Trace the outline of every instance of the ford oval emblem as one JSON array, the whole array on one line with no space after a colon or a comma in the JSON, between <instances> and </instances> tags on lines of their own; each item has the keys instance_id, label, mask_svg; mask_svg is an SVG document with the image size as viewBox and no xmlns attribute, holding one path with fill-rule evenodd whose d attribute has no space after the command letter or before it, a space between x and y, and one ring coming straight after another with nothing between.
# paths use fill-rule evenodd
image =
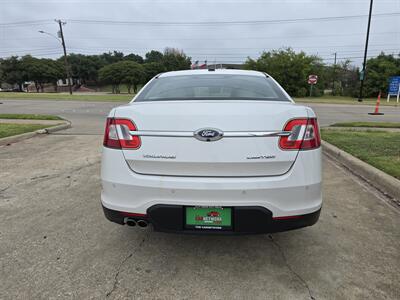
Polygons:
<instances>
[{"instance_id":1,"label":"ford oval emblem","mask_svg":"<svg viewBox=\"0 0 400 300\"><path fill-rule=\"evenodd\" d=\"M213 128L202 128L204 129L200 129L194 132L194 137L199 140L202 141L208 142L220 140L223 136L223 132L221 130Z\"/></svg>"}]
</instances>

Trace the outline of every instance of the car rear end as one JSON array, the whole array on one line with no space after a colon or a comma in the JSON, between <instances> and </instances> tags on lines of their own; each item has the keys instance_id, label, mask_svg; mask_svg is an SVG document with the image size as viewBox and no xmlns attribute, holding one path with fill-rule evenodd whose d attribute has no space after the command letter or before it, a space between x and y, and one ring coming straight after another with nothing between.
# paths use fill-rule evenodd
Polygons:
<instances>
[{"instance_id":1,"label":"car rear end","mask_svg":"<svg viewBox=\"0 0 400 300\"><path fill-rule=\"evenodd\" d=\"M143 226L151 223L155 230L170 232L209 233L261 233L281 231L312 225L317 221L322 203L321 190L321 155L319 131L315 113L307 107L295 105L279 86L265 74L254 72L217 71L210 76L207 70L188 73L167 74L152 80L151 86L140 93L131 104L113 109L107 120L102 158L102 203L106 217L115 223ZM268 79L268 90L260 90L258 81ZM171 89L171 81L174 85L179 79L185 88ZM258 93L271 93L271 98L258 99ZM149 96L154 89L159 91L159 98ZM247 88L252 90L251 97L244 97ZM200 97L204 94L215 97L211 99ZM171 94L176 98L165 97Z\"/></svg>"}]
</instances>

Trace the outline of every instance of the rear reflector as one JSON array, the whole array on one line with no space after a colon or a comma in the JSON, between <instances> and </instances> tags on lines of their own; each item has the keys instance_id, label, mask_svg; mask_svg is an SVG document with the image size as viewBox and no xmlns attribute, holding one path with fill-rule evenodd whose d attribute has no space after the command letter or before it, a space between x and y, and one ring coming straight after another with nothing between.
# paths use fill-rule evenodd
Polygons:
<instances>
[{"instance_id":1,"label":"rear reflector","mask_svg":"<svg viewBox=\"0 0 400 300\"><path fill-rule=\"evenodd\" d=\"M277 217L273 217L273 220L286 220L293 219L297 219L302 217L302 215L296 215L292 216L285 216Z\"/></svg>"},{"instance_id":2,"label":"rear reflector","mask_svg":"<svg viewBox=\"0 0 400 300\"><path fill-rule=\"evenodd\" d=\"M134 213L126 212L120 212L121 215L128 217L141 217L146 218L147 216L147 214Z\"/></svg>"},{"instance_id":3,"label":"rear reflector","mask_svg":"<svg viewBox=\"0 0 400 300\"><path fill-rule=\"evenodd\" d=\"M319 129L317 119L315 118L303 118L301 119L295 119L288 122L284 128L284 131L291 131L291 135L287 136L280 137L279 141L279 145L281 149L286 150L306 150L319 148L321 144Z\"/></svg>"},{"instance_id":4,"label":"rear reflector","mask_svg":"<svg viewBox=\"0 0 400 300\"><path fill-rule=\"evenodd\" d=\"M135 125L131 120L127 119L111 118L107 118L104 137L103 144L106 147L117 149L130 149L134 150L139 148L141 146L141 142L140 137L131 135L129 131L136 131L137 129Z\"/></svg>"}]
</instances>

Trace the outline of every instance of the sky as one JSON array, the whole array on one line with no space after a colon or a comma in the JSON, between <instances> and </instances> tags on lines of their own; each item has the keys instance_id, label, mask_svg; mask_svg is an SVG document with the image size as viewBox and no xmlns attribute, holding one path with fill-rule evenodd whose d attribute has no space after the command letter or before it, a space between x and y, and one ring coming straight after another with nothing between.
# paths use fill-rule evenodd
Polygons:
<instances>
[{"instance_id":1,"label":"sky","mask_svg":"<svg viewBox=\"0 0 400 300\"><path fill-rule=\"evenodd\" d=\"M263 51L291 47L296 51L304 51L309 54L316 54L323 58L326 64L333 64L335 52L339 62L349 58L354 65L361 65L364 49L370 0L241 0L237 1L219 0L149 0L145 1L101 0L0 0L0 57L30 54L34 56L56 58L62 55L61 45L54 36L38 33L39 29L57 36L58 26L54 19L61 19L65 21L64 32L68 53L97 54L115 50L143 55L152 49L162 51L166 46L182 49L192 60L207 61L211 63L243 63L247 57L257 58ZM400 0L374 0L368 56L372 57L382 52L400 54Z\"/></svg>"}]
</instances>

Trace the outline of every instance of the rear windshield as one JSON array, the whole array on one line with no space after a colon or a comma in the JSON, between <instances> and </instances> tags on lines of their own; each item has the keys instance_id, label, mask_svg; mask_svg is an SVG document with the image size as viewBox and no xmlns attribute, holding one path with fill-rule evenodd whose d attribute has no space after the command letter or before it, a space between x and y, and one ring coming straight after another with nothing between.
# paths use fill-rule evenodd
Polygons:
<instances>
[{"instance_id":1,"label":"rear windshield","mask_svg":"<svg viewBox=\"0 0 400 300\"><path fill-rule=\"evenodd\" d=\"M201 75L185 75L166 77L162 77L155 79L149 84L144 89L134 101L159 101L182 100L251 100L274 101L290 101L286 95L282 91L271 79L265 76L231 75L210 74L208 75L203 74Z\"/></svg>"}]
</instances>

